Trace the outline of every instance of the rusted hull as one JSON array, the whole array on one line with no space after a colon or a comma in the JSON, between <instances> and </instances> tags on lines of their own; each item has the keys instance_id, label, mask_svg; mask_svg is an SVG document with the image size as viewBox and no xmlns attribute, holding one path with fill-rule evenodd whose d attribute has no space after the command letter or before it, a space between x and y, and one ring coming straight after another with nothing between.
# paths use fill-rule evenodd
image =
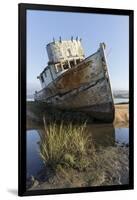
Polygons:
<instances>
[{"instance_id":1,"label":"rusted hull","mask_svg":"<svg viewBox=\"0 0 137 200\"><path fill-rule=\"evenodd\" d=\"M112 122L114 119L114 106L109 77L107 68L107 64L104 51L104 47L102 45L99 50L94 54L87 58L78 65L71 69L70 69L50 84L44 89L35 95L35 100L45 102L50 104L61 109L72 110L77 110L85 112L91 115L91 117L107 122Z\"/></svg>"}]
</instances>

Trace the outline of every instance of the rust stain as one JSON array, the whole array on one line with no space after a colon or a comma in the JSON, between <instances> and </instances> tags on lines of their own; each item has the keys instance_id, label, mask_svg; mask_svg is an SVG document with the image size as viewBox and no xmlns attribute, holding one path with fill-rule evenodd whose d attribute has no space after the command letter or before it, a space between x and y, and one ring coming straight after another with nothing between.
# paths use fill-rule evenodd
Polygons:
<instances>
[{"instance_id":1,"label":"rust stain","mask_svg":"<svg viewBox=\"0 0 137 200\"><path fill-rule=\"evenodd\" d=\"M79 85L86 82L85 78L86 80L85 68L90 66L92 62L90 61L86 62L88 63L80 63L82 64L78 66L78 68L72 70L65 74L65 76L62 76L60 80L57 81L56 85L57 89L65 89L66 91L72 89L79 87Z\"/></svg>"},{"instance_id":2,"label":"rust stain","mask_svg":"<svg viewBox=\"0 0 137 200\"><path fill-rule=\"evenodd\" d=\"M57 88L63 89L63 88L67 89L71 89L76 87L79 86L79 85L82 81L84 73L82 72L77 73L72 71L72 72L68 74L64 77L63 77L59 80L57 84Z\"/></svg>"}]
</instances>

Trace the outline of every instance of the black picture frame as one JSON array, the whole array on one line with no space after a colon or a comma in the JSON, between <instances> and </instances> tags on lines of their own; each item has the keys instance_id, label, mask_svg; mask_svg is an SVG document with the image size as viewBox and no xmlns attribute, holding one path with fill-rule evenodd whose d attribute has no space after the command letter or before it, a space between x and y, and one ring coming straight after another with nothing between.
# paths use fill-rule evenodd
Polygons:
<instances>
[{"instance_id":1,"label":"black picture frame","mask_svg":"<svg viewBox=\"0 0 137 200\"><path fill-rule=\"evenodd\" d=\"M42 195L51 194L72 193L89 192L105 191L122 190L134 189L134 133L133 135L134 129L134 105L133 101L134 97L134 75L133 77L134 71L134 10L111 9L101 8L79 7L67 6L53 5L27 4L21 3L18 6L19 15L18 13L18 28L19 26L18 35L18 41L19 45L18 54L18 63L19 69L18 67L19 75L18 73L19 80L18 84L19 84L18 90L19 94L19 119L18 123L19 127L18 131L19 133L18 138L19 136L18 143L19 143L18 148L19 153L18 162L19 167L18 176L18 195L21 196ZM44 190L26 191L26 37L27 39L26 32L26 10L41 10L70 12L89 13L107 14L118 15L124 15L129 16L129 117L129 159L129 184L127 185L99 186L81 188L53 189Z\"/></svg>"}]
</instances>

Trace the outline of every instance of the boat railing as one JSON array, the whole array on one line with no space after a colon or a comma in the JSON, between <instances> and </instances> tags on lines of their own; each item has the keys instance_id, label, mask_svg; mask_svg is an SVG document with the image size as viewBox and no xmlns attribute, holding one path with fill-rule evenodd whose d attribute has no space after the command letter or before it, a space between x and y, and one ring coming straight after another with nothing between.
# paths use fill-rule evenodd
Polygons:
<instances>
[{"instance_id":1,"label":"boat railing","mask_svg":"<svg viewBox=\"0 0 137 200\"><path fill-rule=\"evenodd\" d=\"M37 99L41 97L43 93L43 89L39 91L35 91L34 95L34 99Z\"/></svg>"}]
</instances>

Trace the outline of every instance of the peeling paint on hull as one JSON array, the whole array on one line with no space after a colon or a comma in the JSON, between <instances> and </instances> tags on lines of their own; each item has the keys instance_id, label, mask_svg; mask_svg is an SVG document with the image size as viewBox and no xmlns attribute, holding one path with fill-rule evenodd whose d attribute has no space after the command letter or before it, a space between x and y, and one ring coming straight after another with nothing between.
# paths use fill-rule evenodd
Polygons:
<instances>
[{"instance_id":1,"label":"peeling paint on hull","mask_svg":"<svg viewBox=\"0 0 137 200\"><path fill-rule=\"evenodd\" d=\"M45 102L50 104L61 109L70 110L76 110L82 111L88 113L92 117L99 120L107 122L113 122L114 118L114 104L111 89L107 66L107 64L103 45L101 45L98 51L84 60L73 68L70 69L60 76L46 87L35 95L35 100Z\"/></svg>"}]
</instances>

